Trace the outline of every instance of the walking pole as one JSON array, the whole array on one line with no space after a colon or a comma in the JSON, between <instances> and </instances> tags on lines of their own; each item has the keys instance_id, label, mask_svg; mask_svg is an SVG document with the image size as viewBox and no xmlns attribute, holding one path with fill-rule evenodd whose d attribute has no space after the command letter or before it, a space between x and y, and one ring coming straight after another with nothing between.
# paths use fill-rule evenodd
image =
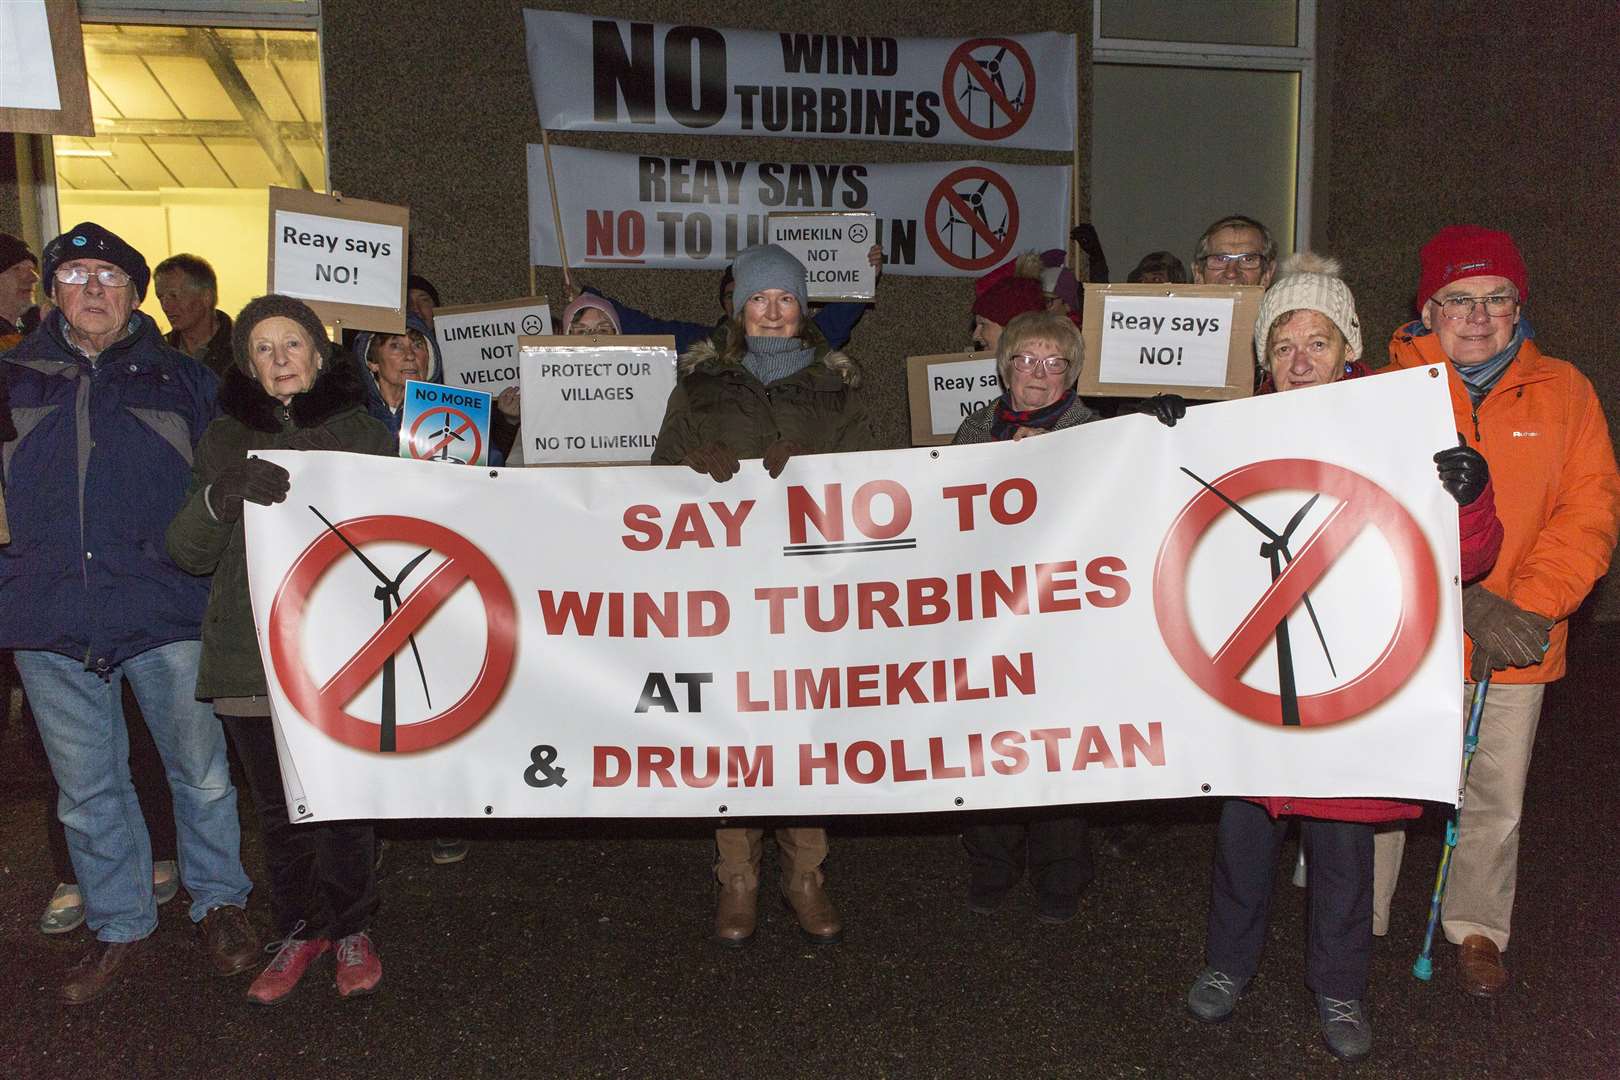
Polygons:
<instances>
[{"instance_id":1,"label":"walking pole","mask_svg":"<svg viewBox=\"0 0 1620 1080\"><path fill-rule=\"evenodd\" d=\"M1413 976L1423 981L1430 981L1433 971L1431 953L1434 934L1439 921L1442 903L1447 883L1451 857L1458 841L1460 815L1462 808L1462 793L1465 789L1472 758L1477 748L1483 707L1490 683L1490 672L1475 684L1465 736L1462 778L1458 804L1447 824L1444 845L1436 876L1422 950L1412 969Z\"/></svg>"}]
</instances>

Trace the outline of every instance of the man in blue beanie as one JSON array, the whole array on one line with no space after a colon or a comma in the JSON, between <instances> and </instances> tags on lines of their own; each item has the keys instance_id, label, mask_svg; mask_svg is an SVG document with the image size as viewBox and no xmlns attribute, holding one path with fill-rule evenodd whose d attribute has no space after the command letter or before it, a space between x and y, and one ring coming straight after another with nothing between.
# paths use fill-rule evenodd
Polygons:
<instances>
[{"instance_id":1,"label":"man in blue beanie","mask_svg":"<svg viewBox=\"0 0 1620 1080\"><path fill-rule=\"evenodd\" d=\"M181 876L214 971L224 976L243 972L257 964L258 943L243 912L251 885L240 863L236 792L230 778L221 723L196 695L201 623L210 583L182 572L165 554L165 532L185 499L194 450L216 413L217 378L201 364L164 345L153 321L138 310L151 276L144 257L116 234L87 221L49 242L43 260L44 287L57 306L1 363L10 392L17 432L4 448L5 479L14 543L0 549L0 648L16 650L16 662L61 792L59 813L96 942L61 983L59 999L70 1006L96 1000L137 968L157 921L150 840L130 777L128 735L121 705L121 683L129 680L164 763L173 795Z\"/></svg>"}]
</instances>

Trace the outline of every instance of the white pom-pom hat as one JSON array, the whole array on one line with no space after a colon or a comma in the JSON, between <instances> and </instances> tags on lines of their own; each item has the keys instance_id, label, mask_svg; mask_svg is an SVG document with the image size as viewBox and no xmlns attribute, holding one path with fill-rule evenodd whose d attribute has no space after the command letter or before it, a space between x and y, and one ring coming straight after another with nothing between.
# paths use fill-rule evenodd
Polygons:
<instances>
[{"instance_id":1,"label":"white pom-pom hat","mask_svg":"<svg viewBox=\"0 0 1620 1080\"><path fill-rule=\"evenodd\" d=\"M1306 251L1293 254L1284 260L1274 281L1262 299L1254 329L1254 343L1257 362L1264 369L1266 347L1273 325L1286 314L1300 310L1312 310L1325 315L1340 330L1347 342L1346 360L1353 361L1360 359L1363 349L1362 335L1353 295L1341 276L1341 265L1338 260Z\"/></svg>"}]
</instances>

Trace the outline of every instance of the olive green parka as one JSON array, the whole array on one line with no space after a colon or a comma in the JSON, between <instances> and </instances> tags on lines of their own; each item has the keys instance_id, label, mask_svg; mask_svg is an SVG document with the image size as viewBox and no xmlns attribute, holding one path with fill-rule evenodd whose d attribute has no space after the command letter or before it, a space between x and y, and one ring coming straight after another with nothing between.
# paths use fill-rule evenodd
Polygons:
<instances>
[{"instance_id":1,"label":"olive green parka","mask_svg":"<svg viewBox=\"0 0 1620 1080\"><path fill-rule=\"evenodd\" d=\"M187 500L167 530L165 547L176 564L191 575L214 575L202 630L202 651L196 695L200 700L263 696L268 688L258 648L248 586L243 522L220 523L206 503L204 492L222 472L255 451L275 449L335 449L378 455L397 454L396 441L382 424L366 412L366 389L353 358L339 351L323 367L312 388L284 405L264 392L258 383L233 366L225 374L218 397L223 415L210 424L197 448Z\"/></svg>"},{"instance_id":2,"label":"olive green parka","mask_svg":"<svg viewBox=\"0 0 1620 1080\"><path fill-rule=\"evenodd\" d=\"M815 358L805 369L765 386L736 359L727 359L714 340L702 342L680 357L678 385L672 390L651 463L680 464L691 449L722 442L740 458L759 458L778 440L790 440L813 454L881 449L860 393L861 373L855 360L831 348L811 329Z\"/></svg>"}]
</instances>

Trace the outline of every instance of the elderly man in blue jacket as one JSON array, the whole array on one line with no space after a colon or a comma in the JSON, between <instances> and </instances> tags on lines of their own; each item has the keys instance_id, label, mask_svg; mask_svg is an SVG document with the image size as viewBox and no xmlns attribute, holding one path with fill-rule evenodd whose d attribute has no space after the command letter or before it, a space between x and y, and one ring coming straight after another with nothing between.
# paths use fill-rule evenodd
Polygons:
<instances>
[{"instance_id":1,"label":"elderly man in blue jacket","mask_svg":"<svg viewBox=\"0 0 1620 1080\"><path fill-rule=\"evenodd\" d=\"M96 943L67 975L58 995L68 1005L100 998L135 968L157 923L149 837L130 777L120 683L129 680L162 758L173 794L181 876L213 967L224 976L255 966L258 943L243 913L251 885L240 862L237 805L220 722L195 696L201 626L209 582L183 573L165 554L164 532L185 498L194 448L216 413L217 378L205 367L164 344L152 320L138 310L151 275L141 254L105 228L87 222L54 239L45 249L41 277L57 308L0 362L16 431L3 448L3 466L13 543L0 549L0 648L13 649L61 794L58 809Z\"/></svg>"}]
</instances>

